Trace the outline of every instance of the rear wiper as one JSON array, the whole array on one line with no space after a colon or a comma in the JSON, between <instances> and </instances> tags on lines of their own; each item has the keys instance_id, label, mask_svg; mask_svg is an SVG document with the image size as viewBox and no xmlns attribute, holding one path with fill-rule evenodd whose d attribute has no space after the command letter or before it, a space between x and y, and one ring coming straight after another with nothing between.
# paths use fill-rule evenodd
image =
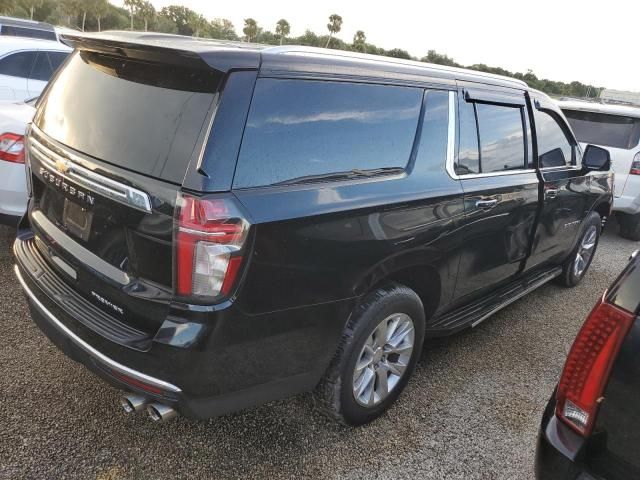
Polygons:
<instances>
[{"instance_id":1,"label":"rear wiper","mask_svg":"<svg viewBox=\"0 0 640 480\"><path fill-rule=\"evenodd\" d=\"M273 184L274 185L290 185L323 182L329 181L348 180L360 178L367 178L377 176L404 173L404 168L400 167L386 167L384 168L368 169L364 170L358 169L353 169L349 171L314 175L303 176L280 182Z\"/></svg>"}]
</instances>

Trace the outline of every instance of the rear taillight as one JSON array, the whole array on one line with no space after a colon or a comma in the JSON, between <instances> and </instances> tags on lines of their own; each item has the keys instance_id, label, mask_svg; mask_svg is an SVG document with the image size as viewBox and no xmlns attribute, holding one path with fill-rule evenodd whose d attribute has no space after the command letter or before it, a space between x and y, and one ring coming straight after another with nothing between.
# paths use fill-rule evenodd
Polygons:
<instances>
[{"instance_id":1,"label":"rear taillight","mask_svg":"<svg viewBox=\"0 0 640 480\"><path fill-rule=\"evenodd\" d=\"M611 369L623 341L634 321L634 315L602 300L592 311L582 327L568 355L556 394L556 415L572 428L582 435L587 436L591 433L599 405L602 400Z\"/></svg>"},{"instance_id":2,"label":"rear taillight","mask_svg":"<svg viewBox=\"0 0 640 480\"><path fill-rule=\"evenodd\" d=\"M0 159L8 162L24 164L25 162L24 147L24 136L12 133L4 133L0 135Z\"/></svg>"},{"instance_id":3,"label":"rear taillight","mask_svg":"<svg viewBox=\"0 0 640 480\"><path fill-rule=\"evenodd\" d=\"M630 174L636 175L640 175L640 152L639 152L634 156L630 170Z\"/></svg>"},{"instance_id":4,"label":"rear taillight","mask_svg":"<svg viewBox=\"0 0 640 480\"><path fill-rule=\"evenodd\" d=\"M211 298L228 295L233 287L242 263L243 247L248 233L249 225L232 201L223 199L208 199L182 195L179 210L176 237L176 290L178 295L182 296Z\"/></svg>"}]
</instances>

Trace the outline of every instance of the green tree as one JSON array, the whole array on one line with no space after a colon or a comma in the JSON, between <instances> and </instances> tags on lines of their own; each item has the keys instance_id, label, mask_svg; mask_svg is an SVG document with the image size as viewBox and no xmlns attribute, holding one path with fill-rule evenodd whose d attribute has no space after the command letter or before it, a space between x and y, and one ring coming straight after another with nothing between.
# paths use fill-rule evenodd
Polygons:
<instances>
[{"instance_id":1,"label":"green tree","mask_svg":"<svg viewBox=\"0 0 640 480\"><path fill-rule=\"evenodd\" d=\"M92 0L92 6L91 10L97 22L97 29L100 33L101 29L101 23L102 19L106 16L109 11L110 7L108 0Z\"/></svg>"},{"instance_id":2,"label":"green tree","mask_svg":"<svg viewBox=\"0 0 640 480\"><path fill-rule=\"evenodd\" d=\"M199 25L195 25L197 22L197 17L202 17L194 11L184 6L171 5L161 8L160 15L165 17L174 22L177 28L177 33L183 35L192 36Z\"/></svg>"},{"instance_id":3,"label":"green tree","mask_svg":"<svg viewBox=\"0 0 640 480\"><path fill-rule=\"evenodd\" d=\"M437 64L458 67L462 66L457 63L451 58L446 55L440 54L433 50L429 50L426 56L421 58L420 61L424 62Z\"/></svg>"},{"instance_id":4,"label":"green tree","mask_svg":"<svg viewBox=\"0 0 640 480\"><path fill-rule=\"evenodd\" d=\"M139 4L138 14L143 21L144 25L144 31L146 32L148 31L149 23L154 21L156 19L157 13L154 7L149 0L144 0Z\"/></svg>"},{"instance_id":5,"label":"green tree","mask_svg":"<svg viewBox=\"0 0 640 480\"><path fill-rule=\"evenodd\" d=\"M169 18L161 14L160 14L155 17L154 31L165 33L177 34L178 32L177 25Z\"/></svg>"},{"instance_id":6,"label":"green tree","mask_svg":"<svg viewBox=\"0 0 640 480\"><path fill-rule=\"evenodd\" d=\"M217 18L210 22L209 29L209 33L212 38L228 40L238 40L233 23L227 19Z\"/></svg>"},{"instance_id":7,"label":"green tree","mask_svg":"<svg viewBox=\"0 0 640 480\"><path fill-rule=\"evenodd\" d=\"M248 18L244 20L244 25L243 32L248 42L250 42L256 38L259 32L259 28L257 22L252 18Z\"/></svg>"},{"instance_id":8,"label":"green tree","mask_svg":"<svg viewBox=\"0 0 640 480\"><path fill-rule=\"evenodd\" d=\"M16 6L16 1L14 0L0 0L0 14L5 15L7 15L12 13Z\"/></svg>"},{"instance_id":9,"label":"green tree","mask_svg":"<svg viewBox=\"0 0 640 480\"><path fill-rule=\"evenodd\" d=\"M342 26L343 20L341 16L337 14L332 14L329 18L329 22L327 25L329 32L329 37L324 48L328 48L332 38L332 36L340 31Z\"/></svg>"},{"instance_id":10,"label":"green tree","mask_svg":"<svg viewBox=\"0 0 640 480\"><path fill-rule=\"evenodd\" d=\"M318 36L311 30L307 29L304 34L294 40L294 42L301 45L310 46L316 46L320 45L320 41Z\"/></svg>"},{"instance_id":11,"label":"green tree","mask_svg":"<svg viewBox=\"0 0 640 480\"><path fill-rule=\"evenodd\" d=\"M289 35L290 31L290 26L289 22L285 19L281 19L277 22L275 32L277 36L279 36L280 41L280 45L282 45L284 38L285 38Z\"/></svg>"},{"instance_id":12,"label":"green tree","mask_svg":"<svg viewBox=\"0 0 640 480\"><path fill-rule=\"evenodd\" d=\"M366 36L364 31L360 30L358 30L354 36L353 41L353 46L354 50L365 52L366 50Z\"/></svg>"},{"instance_id":13,"label":"green tree","mask_svg":"<svg viewBox=\"0 0 640 480\"><path fill-rule=\"evenodd\" d=\"M205 17L199 14L196 14L189 18L189 24L193 31L192 35L196 37L207 36L207 31L209 26L209 22L205 18Z\"/></svg>"},{"instance_id":14,"label":"green tree","mask_svg":"<svg viewBox=\"0 0 640 480\"><path fill-rule=\"evenodd\" d=\"M397 48L386 51L384 54L386 56L410 60L412 58L410 54L405 50Z\"/></svg>"},{"instance_id":15,"label":"green tree","mask_svg":"<svg viewBox=\"0 0 640 480\"><path fill-rule=\"evenodd\" d=\"M72 18L77 17L77 13L79 8L79 4L78 0L60 0L60 9L63 14L66 18L66 22L68 26L72 26Z\"/></svg>"},{"instance_id":16,"label":"green tree","mask_svg":"<svg viewBox=\"0 0 640 480\"><path fill-rule=\"evenodd\" d=\"M20 0L19 4L29 13L29 17L32 21L34 18L34 13L36 9L41 7L44 3L43 0ZM14 9L15 7L15 2L14 4Z\"/></svg>"},{"instance_id":17,"label":"green tree","mask_svg":"<svg viewBox=\"0 0 640 480\"><path fill-rule=\"evenodd\" d=\"M130 30L134 31L134 17L139 10L141 6L142 0L124 0L123 5L128 9L130 17Z\"/></svg>"}]
</instances>

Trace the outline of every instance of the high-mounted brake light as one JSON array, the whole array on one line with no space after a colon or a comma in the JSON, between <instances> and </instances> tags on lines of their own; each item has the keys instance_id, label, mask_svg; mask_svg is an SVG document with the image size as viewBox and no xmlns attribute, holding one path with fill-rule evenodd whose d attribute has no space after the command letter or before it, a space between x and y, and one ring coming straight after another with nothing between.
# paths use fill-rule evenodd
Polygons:
<instances>
[{"instance_id":1,"label":"high-mounted brake light","mask_svg":"<svg viewBox=\"0 0 640 480\"><path fill-rule=\"evenodd\" d=\"M631 166L630 170L630 174L635 175L640 175L640 152L638 152L634 157Z\"/></svg>"},{"instance_id":2,"label":"high-mounted brake light","mask_svg":"<svg viewBox=\"0 0 640 480\"><path fill-rule=\"evenodd\" d=\"M23 164L25 163L24 142L24 136L12 133L4 133L0 135L0 159L9 162Z\"/></svg>"},{"instance_id":3,"label":"high-mounted brake light","mask_svg":"<svg viewBox=\"0 0 640 480\"><path fill-rule=\"evenodd\" d=\"M634 315L604 301L600 301L594 308L582 327L568 355L556 394L556 416L583 436L587 436L591 433L600 403L613 365L622 343L634 321Z\"/></svg>"},{"instance_id":4,"label":"high-mounted brake light","mask_svg":"<svg viewBox=\"0 0 640 480\"><path fill-rule=\"evenodd\" d=\"M176 289L178 294L182 296L215 297L230 294L241 266L243 248L250 225L231 201L222 199L209 199L190 196L182 196L178 219L176 238L177 251L176 258Z\"/></svg>"}]
</instances>

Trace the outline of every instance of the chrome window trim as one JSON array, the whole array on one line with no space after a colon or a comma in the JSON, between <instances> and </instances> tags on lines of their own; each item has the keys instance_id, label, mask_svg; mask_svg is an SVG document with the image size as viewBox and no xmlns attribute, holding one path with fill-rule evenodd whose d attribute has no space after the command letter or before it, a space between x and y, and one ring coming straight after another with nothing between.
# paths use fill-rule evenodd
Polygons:
<instances>
[{"instance_id":1,"label":"chrome window trim","mask_svg":"<svg viewBox=\"0 0 640 480\"><path fill-rule=\"evenodd\" d=\"M569 165L552 167L546 167L538 169L542 172L552 171L569 170L573 170L578 171L582 169L582 167L580 166L574 165L573 164Z\"/></svg>"},{"instance_id":2,"label":"chrome window trim","mask_svg":"<svg viewBox=\"0 0 640 480\"><path fill-rule=\"evenodd\" d=\"M41 313L45 315L58 330L65 335L78 347L95 360L113 370L146 384L155 386L163 390L178 393L182 392L180 388L172 384L135 370L119 363L105 355L83 340L71 330L46 308L27 285L17 265L14 265L14 271L23 289L29 298L35 305Z\"/></svg>"},{"instance_id":3,"label":"chrome window trim","mask_svg":"<svg viewBox=\"0 0 640 480\"><path fill-rule=\"evenodd\" d=\"M495 172L491 172L478 174L473 174L463 175L458 177L459 180L463 180L488 177L492 177L509 175L528 174L532 173L536 173L536 169L517 169L515 170L511 170Z\"/></svg>"},{"instance_id":4,"label":"chrome window trim","mask_svg":"<svg viewBox=\"0 0 640 480\"><path fill-rule=\"evenodd\" d=\"M53 151L31 135L28 140L28 146L29 154L34 154L42 164L46 168L56 175L75 183L115 201L148 213L152 213L151 200L147 193L103 176L79 165L80 157L69 152L64 152L65 157ZM33 124L31 129L40 137L46 136ZM69 169L65 172L58 170L57 165L59 161Z\"/></svg>"},{"instance_id":5,"label":"chrome window trim","mask_svg":"<svg viewBox=\"0 0 640 480\"><path fill-rule=\"evenodd\" d=\"M456 117L456 107L457 93L454 91L449 91L448 126L448 137L447 150L446 169L448 173L452 178L457 179L459 178L455 171L455 157L456 135L457 118Z\"/></svg>"}]
</instances>

